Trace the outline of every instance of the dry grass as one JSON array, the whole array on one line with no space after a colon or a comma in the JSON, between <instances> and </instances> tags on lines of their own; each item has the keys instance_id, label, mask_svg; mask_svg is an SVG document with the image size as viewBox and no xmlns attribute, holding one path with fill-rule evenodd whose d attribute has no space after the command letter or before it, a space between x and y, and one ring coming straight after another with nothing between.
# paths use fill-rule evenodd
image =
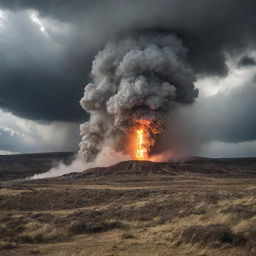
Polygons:
<instances>
[{"instance_id":1,"label":"dry grass","mask_svg":"<svg viewBox=\"0 0 256 256\"><path fill-rule=\"evenodd\" d=\"M25 230L25 231L20 234L19 237L22 241L22 242L29 243L44 243L60 241L67 237L68 234L66 233L64 229L58 229L53 226L54 225L46 224L40 224L33 222L31 222L26 225Z\"/></svg>"},{"instance_id":2,"label":"dry grass","mask_svg":"<svg viewBox=\"0 0 256 256\"><path fill-rule=\"evenodd\" d=\"M67 188L67 184L62 188L58 181L45 184L41 181L37 184L32 182L31 187L36 186L36 191L21 191L13 186L8 194L8 187L1 195L0 206L2 210L0 226L0 255L7 256L25 255L58 256L126 256L130 255L165 256L199 256L254 256L256 245L256 213L255 188L256 180L251 180L250 185L246 186L248 179L220 179L205 177L186 177L177 175L171 178L161 176L137 177L117 177L82 179L75 181L71 180L73 188ZM91 184L91 190L82 186L87 184ZM23 186L19 185L21 190L25 190ZM26 183L26 187L30 187L30 183ZM75 188L76 181L79 188ZM111 184L107 190L107 184Z\"/></svg>"}]
</instances>

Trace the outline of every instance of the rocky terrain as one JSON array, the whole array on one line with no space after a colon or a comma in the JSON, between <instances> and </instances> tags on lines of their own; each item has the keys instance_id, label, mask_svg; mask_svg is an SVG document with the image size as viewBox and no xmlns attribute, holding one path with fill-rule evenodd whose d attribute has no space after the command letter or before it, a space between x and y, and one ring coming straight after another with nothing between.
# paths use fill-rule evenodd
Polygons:
<instances>
[{"instance_id":1,"label":"rocky terrain","mask_svg":"<svg viewBox=\"0 0 256 256\"><path fill-rule=\"evenodd\" d=\"M69 256L126 256L130 255L183 256L223 256L256 256L256 158L226 159L212 159L193 157L186 161L178 162L158 163L143 161L131 161L121 162L113 166L89 169L81 173L71 173L61 177L36 180L20 180L27 175L32 175L52 164L61 154L36 155L1 157L0 172L2 178L0 196L0 256L40 255ZM61 159L68 161L72 158L72 154L62 155ZM19 180L13 180L17 176ZM19 162L14 161L19 158Z\"/></svg>"}]
</instances>

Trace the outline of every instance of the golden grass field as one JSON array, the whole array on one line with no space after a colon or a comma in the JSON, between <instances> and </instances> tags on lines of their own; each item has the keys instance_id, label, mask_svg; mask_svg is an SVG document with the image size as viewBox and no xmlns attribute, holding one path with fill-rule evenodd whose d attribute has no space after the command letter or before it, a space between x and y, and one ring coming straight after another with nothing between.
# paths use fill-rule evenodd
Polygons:
<instances>
[{"instance_id":1,"label":"golden grass field","mask_svg":"<svg viewBox=\"0 0 256 256\"><path fill-rule=\"evenodd\" d=\"M165 174L157 171L161 166L157 164L153 168L146 164L133 165L130 175L126 168L125 173L111 170L117 170L124 167L125 163L108 169L102 177L100 168L97 175L71 175L61 178L26 181L6 181L1 182L0 201L0 256L50 255L55 256L147 256L227 256L256 256L256 173L254 165L246 166L236 163L232 163L236 172L232 172L232 165L227 163L217 164L206 161L200 166L193 164L193 168L187 164L171 167L171 172L167 170ZM208 171L215 166L214 172ZM208 173L204 172L207 165ZM204 170L200 171L202 165Z\"/></svg>"}]
</instances>

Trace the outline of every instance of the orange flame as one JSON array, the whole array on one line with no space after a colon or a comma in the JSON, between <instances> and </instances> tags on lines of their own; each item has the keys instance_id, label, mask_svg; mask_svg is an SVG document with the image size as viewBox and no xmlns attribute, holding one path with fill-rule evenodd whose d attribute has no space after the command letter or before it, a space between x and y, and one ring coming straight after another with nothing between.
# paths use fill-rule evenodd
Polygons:
<instances>
[{"instance_id":1,"label":"orange flame","mask_svg":"<svg viewBox=\"0 0 256 256\"><path fill-rule=\"evenodd\" d=\"M135 120L134 123L135 123L135 127L132 133L132 143L131 141L132 147L132 154L134 159L137 160L150 160L150 152L152 147L155 143L155 134L159 134L162 130L158 127L153 122L149 120Z\"/></svg>"},{"instance_id":2,"label":"orange flame","mask_svg":"<svg viewBox=\"0 0 256 256\"><path fill-rule=\"evenodd\" d=\"M148 152L146 151L148 151L145 145L145 133L143 129L141 128L142 129L138 129L136 130L137 136L137 143L136 156L136 160L146 160L147 158Z\"/></svg>"}]
</instances>

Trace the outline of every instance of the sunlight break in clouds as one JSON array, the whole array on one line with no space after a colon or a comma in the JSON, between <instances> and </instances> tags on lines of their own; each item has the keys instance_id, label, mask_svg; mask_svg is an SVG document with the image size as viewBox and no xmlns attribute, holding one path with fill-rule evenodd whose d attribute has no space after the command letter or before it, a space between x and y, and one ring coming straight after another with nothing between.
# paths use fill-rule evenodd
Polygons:
<instances>
[{"instance_id":1,"label":"sunlight break in clouds","mask_svg":"<svg viewBox=\"0 0 256 256\"><path fill-rule=\"evenodd\" d=\"M42 152L49 151L47 152L62 151L75 151L78 144L79 138L79 131L77 123L53 122L47 123L49 122L43 123L37 122L17 117L10 113L2 112L0 109L0 149L4 151L18 152L21 153L38 152Z\"/></svg>"},{"instance_id":2,"label":"sunlight break in clouds","mask_svg":"<svg viewBox=\"0 0 256 256\"><path fill-rule=\"evenodd\" d=\"M30 15L31 20L36 24L39 26L41 32L45 32L46 27L44 26L41 20L40 20L37 12L33 11Z\"/></svg>"},{"instance_id":3,"label":"sunlight break in clouds","mask_svg":"<svg viewBox=\"0 0 256 256\"><path fill-rule=\"evenodd\" d=\"M236 88L242 86L252 80L256 72L256 66L249 67L245 68L240 68L237 66L238 60L238 58L232 59L229 57L227 57L226 63L229 69L229 74L225 77L199 77L197 82L195 83L198 88L200 93L199 94L200 98L205 97L211 96L227 91L231 91ZM256 56L256 53L251 53L250 56Z\"/></svg>"}]
</instances>

